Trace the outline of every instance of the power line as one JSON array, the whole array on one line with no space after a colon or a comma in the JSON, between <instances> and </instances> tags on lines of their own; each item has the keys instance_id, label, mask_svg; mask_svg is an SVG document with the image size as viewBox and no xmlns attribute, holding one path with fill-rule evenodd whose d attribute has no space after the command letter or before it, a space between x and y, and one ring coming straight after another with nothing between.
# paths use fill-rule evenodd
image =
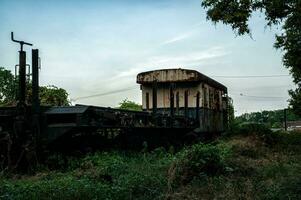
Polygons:
<instances>
[{"instance_id":1,"label":"power line","mask_svg":"<svg viewBox=\"0 0 301 200\"><path fill-rule=\"evenodd\" d=\"M77 97L78 98L74 98L71 100L76 101L82 99L92 98L102 96L114 94L119 93L126 91L132 90L137 88L136 86L134 87L125 88L121 89L108 92L101 93L92 95Z\"/></svg>"},{"instance_id":2,"label":"power line","mask_svg":"<svg viewBox=\"0 0 301 200\"><path fill-rule=\"evenodd\" d=\"M213 75L209 77L224 78L270 78L283 77L287 77L291 75L285 75L281 74L279 75L246 75L238 76L240 75L235 76L231 76ZM135 87L129 87L131 88L126 88L113 91L106 92L92 95L77 97L78 98L74 98L71 100L76 101L82 99L92 98L102 96L119 93L126 91L132 90L137 88ZM244 95L240 94L239 96L241 96L253 98L287 98L285 97L276 97L258 96L252 96Z\"/></svg>"},{"instance_id":3,"label":"power line","mask_svg":"<svg viewBox=\"0 0 301 200\"><path fill-rule=\"evenodd\" d=\"M273 96L257 96L249 95L245 95L241 93L239 95L237 94L233 94L231 95L245 97L250 98L254 98L269 99L284 99L288 97Z\"/></svg>"},{"instance_id":4,"label":"power line","mask_svg":"<svg viewBox=\"0 0 301 200\"><path fill-rule=\"evenodd\" d=\"M283 77L287 77L291 75L249 75L243 76L245 75L239 76L240 75L234 76L230 76L232 75L228 76L213 75L208 77L224 78L270 78Z\"/></svg>"}]
</instances>

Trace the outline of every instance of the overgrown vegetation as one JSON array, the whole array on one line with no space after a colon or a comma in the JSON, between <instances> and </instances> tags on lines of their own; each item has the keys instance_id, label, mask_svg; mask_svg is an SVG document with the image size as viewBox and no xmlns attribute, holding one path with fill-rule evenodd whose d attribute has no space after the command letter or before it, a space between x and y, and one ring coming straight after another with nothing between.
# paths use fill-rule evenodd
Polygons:
<instances>
[{"instance_id":1,"label":"overgrown vegetation","mask_svg":"<svg viewBox=\"0 0 301 200\"><path fill-rule=\"evenodd\" d=\"M150 152L123 152L115 151L90 154L82 158L69 157L64 159L60 154L49 157L48 165L41 166L40 170L33 176L28 175L2 174L0 180L0 199L301 199L301 132L272 132L263 125L253 124L245 124L235 128L236 132L224 136L216 141L207 144L201 143L185 147L177 153L167 151L161 147Z\"/></svg>"},{"instance_id":2,"label":"overgrown vegetation","mask_svg":"<svg viewBox=\"0 0 301 200\"><path fill-rule=\"evenodd\" d=\"M9 178L3 178L0 182L0 199L83 199L156 199L163 198L167 184L166 174L168 167L172 160L172 156L166 152L160 151L144 154L143 153L105 152L92 154L80 159L69 158L66 165L62 160L56 160L61 163L60 168L51 171L43 170L34 176L13 176Z\"/></svg>"}]
</instances>

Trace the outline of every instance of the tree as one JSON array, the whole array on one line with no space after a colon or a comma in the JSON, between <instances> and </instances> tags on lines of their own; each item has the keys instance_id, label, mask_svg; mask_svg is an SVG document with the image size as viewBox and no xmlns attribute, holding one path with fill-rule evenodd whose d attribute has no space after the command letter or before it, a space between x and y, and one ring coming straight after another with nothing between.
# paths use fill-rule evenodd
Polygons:
<instances>
[{"instance_id":1,"label":"tree","mask_svg":"<svg viewBox=\"0 0 301 200\"><path fill-rule=\"evenodd\" d=\"M234 123L235 116L234 111L235 113L234 109L233 100L231 97L228 97L228 119L230 126L233 122Z\"/></svg>"},{"instance_id":2,"label":"tree","mask_svg":"<svg viewBox=\"0 0 301 200\"><path fill-rule=\"evenodd\" d=\"M119 102L119 107L117 108L121 109L128 110L138 111L142 111L142 106L134 102L127 99L124 99L120 104Z\"/></svg>"},{"instance_id":3,"label":"tree","mask_svg":"<svg viewBox=\"0 0 301 200\"><path fill-rule=\"evenodd\" d=\"M15 94L14 90L15 91L14 86L15 82L14 77L10 71L5 69L2 67L0 67L0 106L6 105L13 101Z\"/></svg>"},{"instance_id":4,"label":"tree","mask_svg":"<svg viewBox=\"0 0 301 200\"><path fill-rule=\"evenodd\" d=\"M12 71L7 70L2 67L0 67L0 106L16 105L16 95L18 83L18 81L11 72ZM39 87L40 93L39 93L41 105L56 106L61 106L70 105L70 103L68 99L68 94L65 89L56 87L57 86L41 86ZM26 95L26 103L31 104L32 97L31 82L29 81L27 82Z\"/></svg>"},{"instance_id":5,"label":"tree","mask_svg":"<svg viewBox=\"0 0 301 200\"><path fill-rule=\"evenodd\" d=\"M279 35L276 35L276 41L274 45L275 48L283 50L284 54L283 61L284 66L287 67L292 75L294 82L297 86L297 90L290 90L289 93L291 98L289 102L295 113L301 115L301 0L203 0L202 5L207 11L207 18L216 24L217 22L221 22L232 27L233 30L239 35L247 34L251 35L251 32L248 23L252 13L257 11L265 13L265 17L268 26L277 25L282 25L283 32Z\"/></svg>"},{"instance_id":6,"label":"tree","mask_svg":"<svg viewBox=\"0 0 301 200\"><path fill-rule=\"evenodd\" d=\"M48 85L50 86L40 86L39 89L39 93L40 101L41 105L54 106L66 106L70 105L70 101L68 99L68 94L66 90L62 88L59 88L53 85ZM31 103L32 97L32 93L31 88L27 90L27 101L30 105Z\"/></svg>"}]
</instances>

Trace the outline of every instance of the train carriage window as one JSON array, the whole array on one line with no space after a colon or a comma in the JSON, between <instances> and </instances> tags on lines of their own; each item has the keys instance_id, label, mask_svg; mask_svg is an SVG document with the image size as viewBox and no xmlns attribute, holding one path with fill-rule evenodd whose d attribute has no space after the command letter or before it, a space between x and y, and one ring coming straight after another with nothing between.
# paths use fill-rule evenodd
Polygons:
<instances>
[{"instance_id":1,"label":"train carriage window","mask_svg":"<svg viewBox=\"0 0 301 200\"><path fill-rule=\"evenodd\" d=\"M147 91L146 96L146 110L149 110L149 93Z\"/></svg>"},{"instance_id":2,"label":"train carriage window","mask_svg":"<svg viewBox=\"0 0 301 200\"><path fill-rule=\"evenodd\" d=\"M198 108L200 105L200 94L199 90L196 94L196 107Z\"/></svg>"},{"instance_id":3,"label":"train carriage window","mask_svg":"<svg viewBox=\"0 0 301 200\"><path fill-rule=\"evenodd\" d=\"M184 107L187 108L188 108L188 97L189 95L188 90L185 90L184 95Z\"/></svg>"}]
</instances>

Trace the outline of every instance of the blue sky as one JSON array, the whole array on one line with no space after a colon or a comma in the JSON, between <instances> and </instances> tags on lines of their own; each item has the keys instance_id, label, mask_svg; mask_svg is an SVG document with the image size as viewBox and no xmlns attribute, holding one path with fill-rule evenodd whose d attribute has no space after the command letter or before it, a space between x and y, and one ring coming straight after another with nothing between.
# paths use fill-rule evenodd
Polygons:
<instances>
[{"instance_id":1,"label":"blue sky","mask_svg":"<svg viewBox=\"0 0 301 200\"><path fill-rule=\"evenodd\" d=\"M164 68L185 68L194 69L212 77L227 86L230 95L234 100L236 114L247 112L264 110L279 109L286 107L288 97L287 90L293 88L291 77L257 78L226 78L218 76L235 76L288 74L288 70L283 67L281 60L282 52L273 48L275 34L281 29L265 27L264 16L257 13L253 16L250 22L253 39L248 36L237 37L229 27L221 24L213 25L210 21L206 21L206 14L199 0L148 0L144 1L134 0L98 0L88 1L80 0L68 1L0 0L0 65L12 70L17 62L17 54L18 46L10 41L10 32L14 31L16 39L25 40L34 44L33 48L39 48L42 60L41 85L56 85L66 89L75 103L89 104L115 107L124 97L141 103L141 93L135 81L137 73L148 70ZM79 97L116 91L126 89L122 92L91 98L75 100ZM28 63L32 62L28 53ZM29 52L30 47L24 48Z\"/></svg>"}]
</instances>

